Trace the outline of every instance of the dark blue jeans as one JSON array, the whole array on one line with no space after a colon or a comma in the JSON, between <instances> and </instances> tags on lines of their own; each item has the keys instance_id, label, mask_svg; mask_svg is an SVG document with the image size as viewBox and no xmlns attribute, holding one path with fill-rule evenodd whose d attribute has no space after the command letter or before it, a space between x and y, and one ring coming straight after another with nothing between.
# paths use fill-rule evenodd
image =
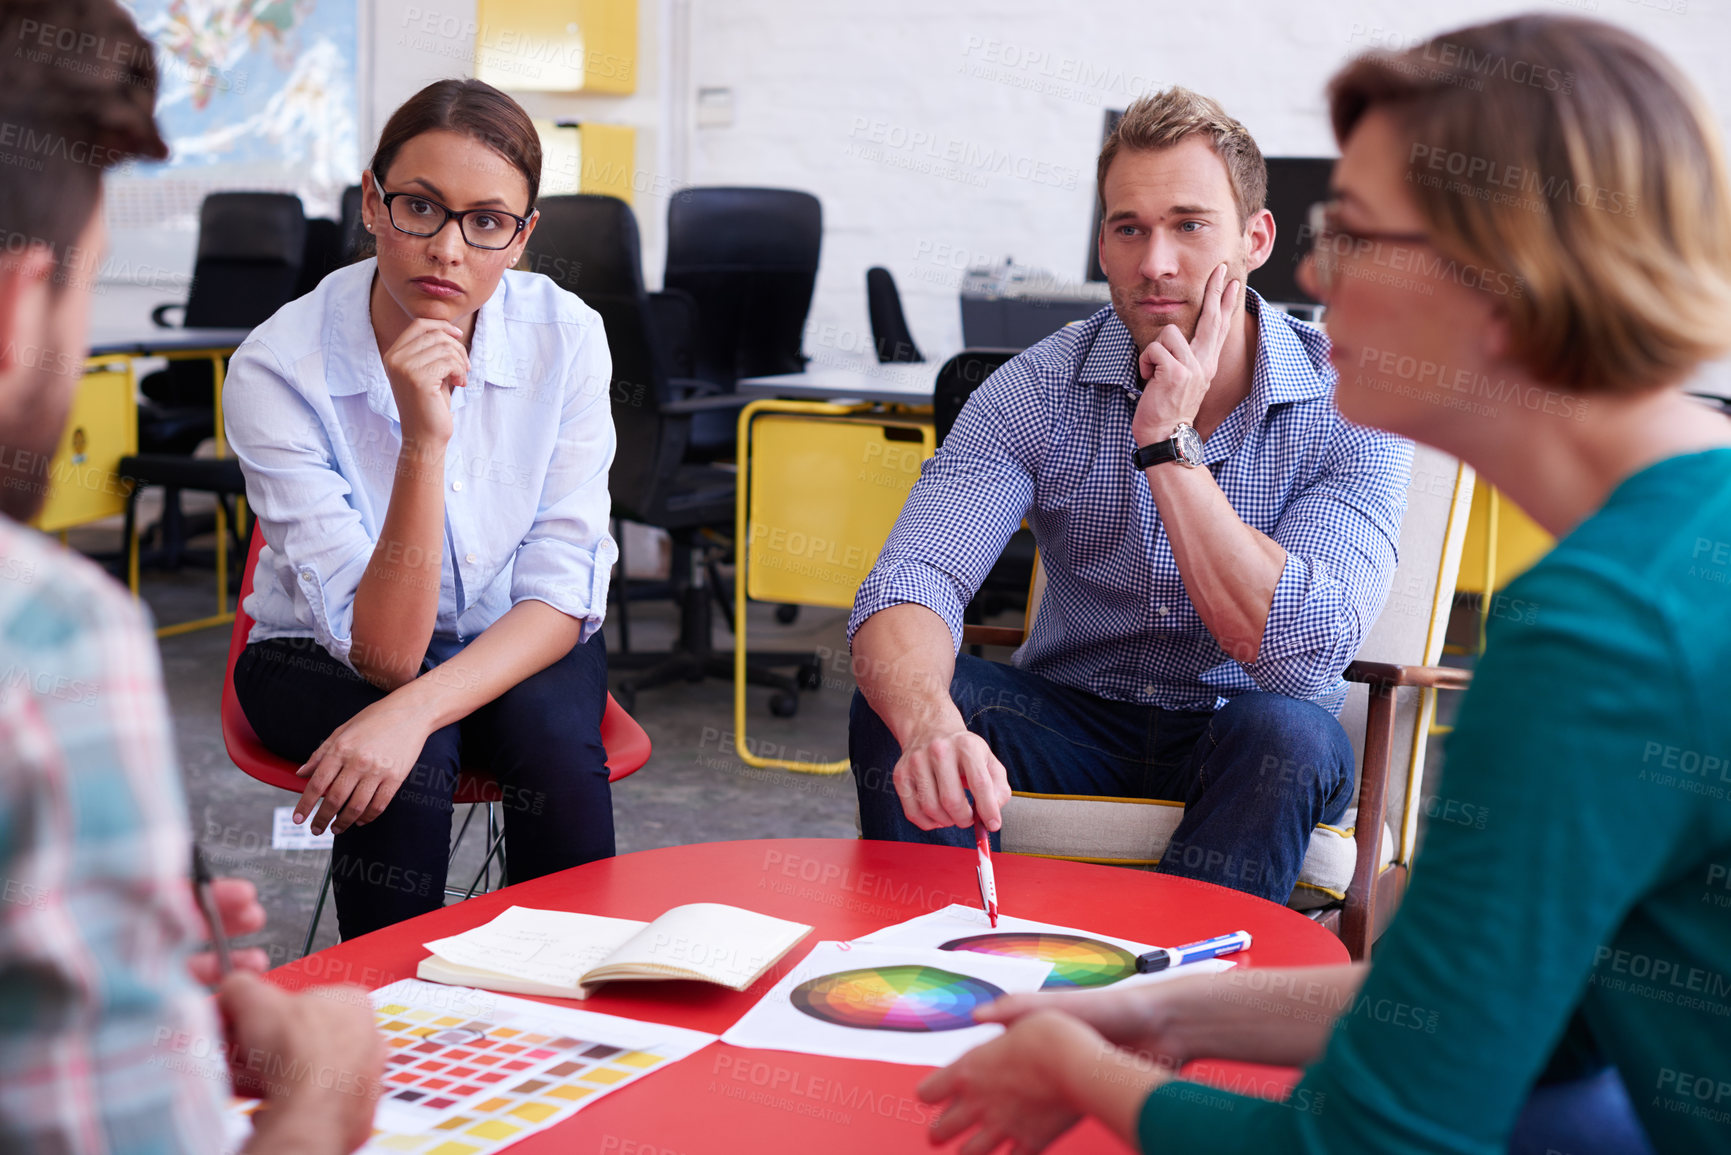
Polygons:
<instances>
[{"instance_id":1,"label":"dark blue jeans","mask_svg":"<svg viewBox=\"0 0 1731 1155\"><path fill-rule=\"evenodd\" d=\"M1316 823L1338 821L1353 798L1353 752L1338 719L1313 703L1269 693L1243 693L1216 712L1185 712L1103 699L1005 664L959 655L950 692L969 730L985 739L1007 771L1012 788L1023 792L1149 798L1184 802L1186 812L1160 862L1160 872L1211 882L1284 903L1293 888ZM971 847L972 831L955 827L923 832L905 817L891 774L901 754L899 743L857 691L850 720L850 753L859 801L863 837Z\"/></svg>"},{"instance_id":2,"label":"dark blue jeans","mask_svg":"<svg viewBox=\"0 0 1731 1155\"><path fill-rule=\"evenodd\" d=\"M599 730L607 695L605 644L599 632L547 668L527 678L466 717L430 734L412 770L382 814L369 824L351 826L335 837L332 877L341 936L346 940L443 905L456 778L459 768L483 769L496 777L502 787L506 858L513 883L613 855L615 849L608 766ZM246 646L233 672L237 699L262 743L280 757L304 762L333 730L385 695L309 639L274 639Z\"/></svg>"}]
</instances>

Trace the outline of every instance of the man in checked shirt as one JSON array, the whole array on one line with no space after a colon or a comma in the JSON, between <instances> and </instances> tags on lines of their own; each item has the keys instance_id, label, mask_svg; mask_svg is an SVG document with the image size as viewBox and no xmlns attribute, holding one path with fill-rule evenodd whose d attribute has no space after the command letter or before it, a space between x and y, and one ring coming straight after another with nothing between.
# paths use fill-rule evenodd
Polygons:
<instances>
[{"instance_id":1,"label":"man in checked shirt","mask_svg":"<svg viewBox=\"0 0 1731 1155\"><path fill-rule=\"evenodd\" d=\"M1353 751L1335 716L1346 694L1342 676L1391 586L1411 461L1410 442L1348 423L1335 411L1325 335L1264 305L1244 279L1268 259L1274 240L1263 157L1248 132L1213 100L1176 87L1133 103L1103 147L1097 171L1104 220L1098 248L1113 305L1037 344L998 370L970 398L937 456L926 465L854 606L849 625L858 693L849 725L863 836L970 846L975 812L995 832L1010 791L1167 799L1186 807L1159 869L1286 902L1316 824L1337 822L1353 798ZM1048 585L1026 642L1009 666L958 654L964 608L1024 516L1037 539Z\"/></svg>"}]
</instances>

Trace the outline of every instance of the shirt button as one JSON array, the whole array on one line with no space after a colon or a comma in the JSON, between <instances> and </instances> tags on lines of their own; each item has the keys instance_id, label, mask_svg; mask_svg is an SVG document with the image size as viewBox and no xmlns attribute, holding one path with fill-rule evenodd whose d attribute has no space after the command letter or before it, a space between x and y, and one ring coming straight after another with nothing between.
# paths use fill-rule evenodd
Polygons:
<instances>
[{"instance_id":1,"label":"shirt button","mask_svg":"<svg viewBox=\"0 0 1731 1155\"><path fill-rule=\"evenodd\" d=\"M301 579L306 582L312 582L316 579L313 571L309 569L303 569L300 574Z\"/></svg>"},{"instance_id":2,"label":"shirt button","mask_svg":"<svg viewBox=\"0 0 1731 1155\"><path fill-rule=\"evenodd\" d=\"M477 555L470 553L466 555L465 560L467 564L473 565L477 563Z\"/></svg>"},{"instance_id":3,"label":"shirt button","mask_svg":"<svg viewBox=\"0 0 1731 1155\"><path fill-rule=\"evenodd\" d=\"M1168 615L1169 611L1167 607L1163 605L1156 607L1156 614L1163 617Z\"/></svg>"},{"instance_id":4,"label":"shirt button","mask_svg":"<svg viewBox=\"0 0 1731 1155\"><path fill-rule=\"evenodd\" d=\"M463 484L461 480L455 480L452 484L453 491L460 491L463 489Z\"/></svg>"}]
</instances>

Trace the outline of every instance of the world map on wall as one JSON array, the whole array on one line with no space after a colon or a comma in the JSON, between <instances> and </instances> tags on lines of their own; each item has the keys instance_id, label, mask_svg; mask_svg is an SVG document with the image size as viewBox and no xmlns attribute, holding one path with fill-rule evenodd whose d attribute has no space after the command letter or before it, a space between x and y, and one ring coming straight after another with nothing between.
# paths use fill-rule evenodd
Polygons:
<instances>
[{"instance_id":1,"label":"world map on wall","mask_svg":"<svg viewBox=\"0 0 1731 1155\"><path fill-rule=\"evenodd\" d=\"M326 215L335 207L343 187L357 182L360 165L356 81L358 0L125 0L140 28L156 45L159 68L158 119L172 151L167 163L130 166L112 191L122 226L189 225L204 194L224 187L299 192L309 213Z\"/></svg>"}]
</instances>

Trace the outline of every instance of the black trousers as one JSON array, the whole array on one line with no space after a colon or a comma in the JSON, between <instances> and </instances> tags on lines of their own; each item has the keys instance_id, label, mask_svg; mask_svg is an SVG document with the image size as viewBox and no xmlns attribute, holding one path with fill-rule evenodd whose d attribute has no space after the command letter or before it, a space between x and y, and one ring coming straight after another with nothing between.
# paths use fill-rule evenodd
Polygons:
<instances>
[{"instance_id":1,"label":"black trousers","mask_svg":"<svg viewBox=\"0 0 1731 1155\"><path fill-rule=\"evenodd\" d=\"M430 734L412 770L380 817L337 834L334 844L333 881L340 933L346 940L443 905L455 783L459 767L493 774L502 786L506 854L512 882L523 881L614 854L615 844L607 761L599 730L607 693L605 643L600 633L461 720ZM309 639L274 639L248 645L237 660L234 677L237 700L260 739L277 756L303 763L337 727L386 695Z\"/></svg>"}]
</instances>

